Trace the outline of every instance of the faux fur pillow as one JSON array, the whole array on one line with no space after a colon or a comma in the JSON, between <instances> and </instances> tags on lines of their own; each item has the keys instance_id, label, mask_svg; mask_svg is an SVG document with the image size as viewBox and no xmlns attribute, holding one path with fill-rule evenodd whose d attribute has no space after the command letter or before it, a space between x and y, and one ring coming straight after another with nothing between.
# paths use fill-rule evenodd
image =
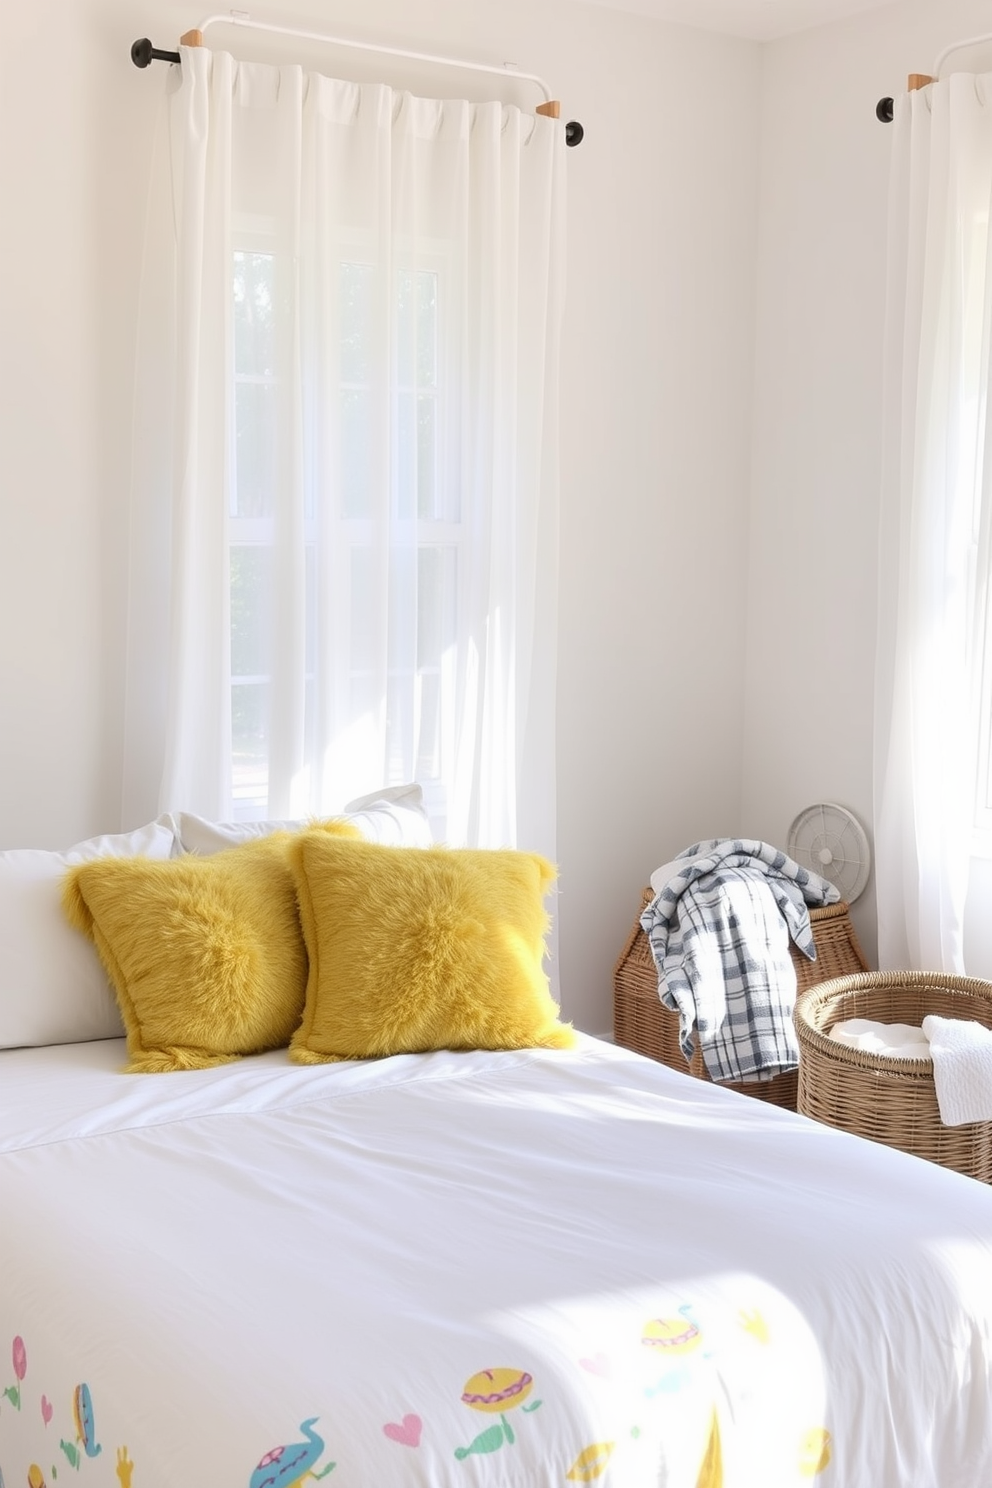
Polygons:
<instances>
[{"instance_id":1,"label":"faux fur pillow","mask_svg":"<svg viewBox=\"0 0 992 1488\"><path fill-rule=\"evenodd\" d=\"M310 967L303 1021L291 1040L290 1057L301 1064L437 1049L567 1047L575 1043L572 1028L560 1022L543 967L548 918L542 901L556 874L552 865L539 856L515 851L398 847L335 839L319 832L302 832L294 841L291 855Z\"/></svg>"},{"instance_id":2,"label":"faux fur pillow","mask_svg":"<svg viewBox=\"0 0 992 1488\"><path fill-rule=\"evenodd\" d=\"M70 870L63 884L63 906L71 922L93 940L115 990L125 1028L131 1073L208 1067L288 1044L304 1010L307 964L289 858L293 835L282 832L204 859L192 856L159 863L141 859L101 859ZM314 830L316 837L337 832L358 836L355 827L329 822Z\"/></svg>"}]
</instances>

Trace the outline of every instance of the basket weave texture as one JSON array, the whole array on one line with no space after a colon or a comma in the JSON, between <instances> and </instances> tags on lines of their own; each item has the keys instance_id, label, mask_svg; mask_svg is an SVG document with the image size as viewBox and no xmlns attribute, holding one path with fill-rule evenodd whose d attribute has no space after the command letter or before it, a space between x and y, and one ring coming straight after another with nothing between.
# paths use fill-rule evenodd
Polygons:
<instances>
[{"instance_id":1,"label":"basket weave texture","mask_svg":"<svg viewBox=\"0 0 992 1488\"><path fill-rule=\"evenodd\" d=\"M702 1080L709 1080L701 1052L697 1046L688 1065L679 1042L679 1014L660 1003L658 973L647 937L640 923L640 914L655 897L650 887L643 892L640 909L614 968L614 1040L619 1044ZM818 981L869 970L849 917L848 905L844 902L809 910L818 959L812 963L790 943L790 951L797 977L797 995ZM790 1070L762 1082L728 1083L731 1088L792 1110L797 1110L798 1072Z\"/></svg>"},{"instance_id":2,"label":"basket weave texture","mask_svg":"<svg viewBox=\"0 0 992 1488\"><path fill-rule=\"evenodd\" d=\"M852 1048L827 1037L834 1024L852 1018L920 1025L928 1014L975 1021L992 1029L992 982L927 972L893 972L844 976L807 990L797 1002L795 1024L801 1053L798 1110L822 1122L900 1149L987 1182L992 1182L992 1121L948 1127L941 1124L931 1059L899 1059Z\"/></svg>"}]
</instances>

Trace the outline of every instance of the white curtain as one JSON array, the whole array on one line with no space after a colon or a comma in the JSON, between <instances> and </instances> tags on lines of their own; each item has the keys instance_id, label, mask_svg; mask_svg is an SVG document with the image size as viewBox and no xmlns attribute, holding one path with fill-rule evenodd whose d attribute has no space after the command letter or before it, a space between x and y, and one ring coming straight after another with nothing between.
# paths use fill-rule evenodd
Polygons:
<instances>
[{"instance_id":1,"label":"white curtain","mask_svg":"<svg viewBox=\"0 0 992 1488\"><path fill-rule=\"evenodd\" d=\"M963 972L962 929L975 812L976 767L981 720L979 679L986 613L989 507L988 399L992 312L989 211L992 194L992 76L956 75L896 100L893 143L886 348L886 382L875 738L875 853L880 967Z\"/></svg>"},{"instance_id":2,"label":"white curtain","mask_svg":"<svg viewBox=\"0 0 992 1488\"><path fill-rule=\"evenodd\" d=\"M148 229L135 420L135 473L125 814L181 808L210 817L295 817L336 810L350 798L388 783L420 779L439 835L455 843L528 846L553 855L558 346L563 287L563 131L559 123L503 105L429 100L285 67L238 63L226 54L186 48L171 80Z\"/></svg>"}]
</instances>

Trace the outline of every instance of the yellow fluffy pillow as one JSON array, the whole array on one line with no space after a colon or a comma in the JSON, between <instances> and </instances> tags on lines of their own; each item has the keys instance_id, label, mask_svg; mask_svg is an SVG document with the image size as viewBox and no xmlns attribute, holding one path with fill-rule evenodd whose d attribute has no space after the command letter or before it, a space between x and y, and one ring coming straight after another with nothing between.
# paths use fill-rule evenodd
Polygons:
<instances>
[{"instance_id":1,"label":"yellow fluffy pillow","mask_svg":"<svg viewBox=\"0 0 992 1488\"><path fill-rule=\"evenodd\" d=\"M290 1058L304 1064L438 1049L568 1047L576 1041L572 1028L561 1023L542 967L548 918L542 901L556 874L550 863L538 856L516 851L400 847L334 839L318 832L303 832L295 839L291 857L310 965L303 1021L291 1040Z\"/></svg>"},{"instance_id":2,"label":"yellow fluffy pillow","mask_svg":"<svg viewBox=\"0 0 992 1488\"><path fill-rule=\"evenodd\" d=\"M307 965L289 856L294 834L279 832L213 856L154 861L141 857L99 859L72 869L64 879L63 906L70 921L93 940L115 990L126 1030L130 1072L148 1072L208 1067L288 1044L304 1010ZM313 831L358 836L353 827L332 821Z\"/></svg>"}]
</instances>

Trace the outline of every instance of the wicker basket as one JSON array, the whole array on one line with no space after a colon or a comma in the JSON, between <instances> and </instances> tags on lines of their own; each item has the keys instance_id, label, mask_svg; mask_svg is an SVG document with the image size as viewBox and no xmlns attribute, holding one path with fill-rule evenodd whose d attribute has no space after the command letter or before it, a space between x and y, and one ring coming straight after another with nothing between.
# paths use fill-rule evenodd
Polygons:
<instances>
[{"instance_id":1,"label":"wicker basket","mask_svg":"<svg viewBox=\"0 0 992 1488\"><path fill-rule=\"evenodd\" d=\"M940 1121L931 1059L900 1059L851 1048L828 1037L829 1029L839 1021L855 1018L920 1025L928 1014L976 1021L992 1029L992 982L925 972L895 972L846 976L811 988L798 1000L795 1020L801 1054L798 1110L822 1122L886 1144L992 1183L992 1122L946 1127Z\"/></svg>"},{"instance_id":2,"label":"wicker basket","mask_svg":"<svg viewBox=\"0 0 992 1488\"><path fill-rule=\"evenodd\" d=\"M709 1078L698 1046L688 1066L679 1042L679 1013L662 1006L658 991L658 973L647 937L640 923L640 914L655 897L650 887L644 891L640 909L614 968L614 1041L700 1079ZM841 903L809 911L818 958L812 963L790 943L799 993L815 982L869 969L851 924L847 904ZM765 1081L730 1084L730 1088L794 1110L797 1106L798 1073L792 1070Z\"/></svg>"}]
</instances>

